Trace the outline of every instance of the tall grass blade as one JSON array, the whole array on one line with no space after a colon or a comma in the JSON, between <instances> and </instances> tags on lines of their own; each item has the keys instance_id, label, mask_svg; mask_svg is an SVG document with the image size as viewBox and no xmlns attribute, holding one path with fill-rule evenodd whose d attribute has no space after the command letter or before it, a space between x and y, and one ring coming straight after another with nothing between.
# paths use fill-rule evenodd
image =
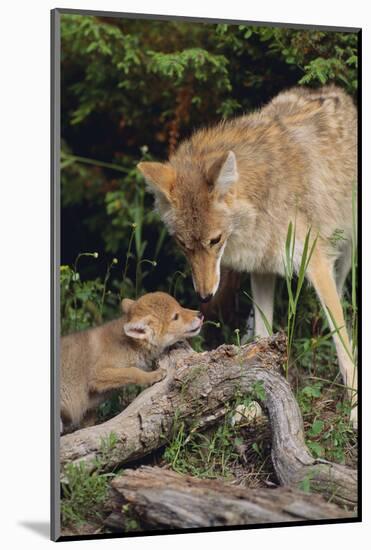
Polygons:
<instances>
[{"instance_id":1,"label":"tall grass blade","mask_svg":"<svg viewBox=\"0 0 371 550\"><path fill-rule=\"evenodd\" d=\"M265 327L270 337L273 333L272 327L270 324L263 311L259 306L253 299L254 298L250 297L248 293L244 291L244 293L249 299L255 305L259 312L261 316Z\"/></svg>"}]
</instances>

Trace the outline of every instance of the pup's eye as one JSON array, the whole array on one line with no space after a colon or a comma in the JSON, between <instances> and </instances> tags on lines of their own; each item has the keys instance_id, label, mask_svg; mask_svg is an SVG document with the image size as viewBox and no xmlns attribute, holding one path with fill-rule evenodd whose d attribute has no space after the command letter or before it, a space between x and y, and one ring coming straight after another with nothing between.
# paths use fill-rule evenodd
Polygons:
<instances>
[{"instance_id":1,"label":"pup's eye","mask_svg":"<svg viewBox=\"0 0 371 550\"><path fill-rule=\"evenodd\" d=\"M177 319L178 321L179 315L178 313L175 313L172 319L172 320L176 321Z\"/></svg>"},{"instance_id":2,"label":"pup's eye","mask_svg":"<svg viewBox=\"0 0 371 550\"><path fill-rule=\"evenodd\" d=\"M210 243L209 243L211 247L219 243L221 239L221 235L222 237L221 233L219 236L215 237L215 238L210 240Z\"/></svg>"}]
</instances>

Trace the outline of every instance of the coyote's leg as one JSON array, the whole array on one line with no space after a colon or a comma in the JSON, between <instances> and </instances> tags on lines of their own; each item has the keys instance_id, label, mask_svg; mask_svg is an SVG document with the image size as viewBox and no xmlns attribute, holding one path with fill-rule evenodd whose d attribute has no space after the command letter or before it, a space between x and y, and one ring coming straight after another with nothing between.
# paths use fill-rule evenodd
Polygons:
<instances>
[{"instance_id":1,"label":"coyote's leg","mask_svg":"<svg viewBox=\"0 0 371 550\"><path fill-rule=\"evenodd\" d=\"M354 361L351 359L352 355L351 347L346 328L342 307L333 274L333 265L320 250L316 249L314 253L308 269L308 277L315 289L326 313L330 327L333 332L333 337L338 357L339 365L343 380L348 389L348 393L353 407L351 414L351 418L354 428L357 424L357 409L356 405L357 399L357 375Z\"/></svg>"},{"instance_id":2,"label":"coyote's leg","mask_svg":"<svg viewBox=\"0 0 371 550\"><path fill-rule=\"evenodd\" d=\"M341 256L337 261L336 270L336 284L339 296L342 296L345 282L348 274L350 270L352 263L352 245L350 240L348 240L344 248L343 252Z\"/></svg>"},{"instance_id":3,"label":"coyote's leg","mask_svg":"<svg viewBox=\"0 0 371 550\"><path fill-rule=\"evenodd\" d=\"M251 273L251 281L252 297L254 301L254 322L255 320L254 332L255 336L268 336L268 332L260 312L259 309L263 312L265 317L268 322L270 327L272 327L275 283L276 276L273 274L269 274Z\"/></svg>"}]
</instances>

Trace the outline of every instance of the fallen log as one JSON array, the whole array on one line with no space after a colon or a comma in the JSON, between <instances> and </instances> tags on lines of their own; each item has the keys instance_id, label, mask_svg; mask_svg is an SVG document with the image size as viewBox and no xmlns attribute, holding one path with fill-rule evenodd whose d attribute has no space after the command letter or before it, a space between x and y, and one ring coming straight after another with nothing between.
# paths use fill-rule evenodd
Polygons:
<instances>
[{"instance_id":1,"label":"fallen log","mask_svg":"<svg viewBox=\"0 0 371 550\"><path fill-rule=\"evenodd\" d=\"M260 403L267 412L271 423L272 439L272 460L278 480L283 485L300 486L304 481L311 491L320 492L332 501L353 509L357 502L357 476L355 471L343 466L314 458L305 444L302 419L297 402L287 382L278 372L283 366L286 356L286 341L282 333L269 338L261 339L250 345L238 347L224 345L210 352L195 353L187 346L182 346L168 352L159 362L159 366L167 370L166 378L140 394L123 412L103 424L83 429L61 437L60 454L62 473L64 465L84 461L91 469L99 459L100 468L111 470L118 466L140 458L163 446L171 436L174 419L182 420L189 426L207 427L216 423L226 412L228 403L237 396L251 392L258 382L264 389L265 397ZM114 443L108 452L103 450L109 437Z\"/></svg>"},{"instance_id":2,"label":"fallen log","mask_svg":"<svg viewBox=\"0 0 371 550\"><path fill-rule=\"evenodd\" d=\"M233 526L266 523L281 523L324 519L347 518L354 515L335 504L326 502L322 496L308 493L289 487L249 489L232 485L220 480L207 480L179 474L162 468L145 466L135 470L126 470L124 474L117 477L111 482L115 494L111 500L112 510L104 522L107 528L117 531L122 531L126 522L127 512L139 518L141 529L183 529L222 526Z\"/></svg>"}]
</instances>

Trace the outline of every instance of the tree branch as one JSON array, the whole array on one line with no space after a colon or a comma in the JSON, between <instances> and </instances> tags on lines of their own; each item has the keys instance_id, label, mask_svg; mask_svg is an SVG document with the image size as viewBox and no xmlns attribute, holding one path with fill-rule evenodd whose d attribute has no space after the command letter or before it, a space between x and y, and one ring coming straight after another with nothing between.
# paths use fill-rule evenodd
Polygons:
<instances>
[{"instance_id":1,"label":"tree branch","mask_svg":"<svg viewBox=\"0 0 371 550\"><path fill-rule=\"evenodd\" d=\"M220 480L207 480L179 474L163 468L144 466L135 470L126 470L124 475L116 477L111 484L114 490L110 503L111 512L104 522L106 526L114 530L122 531L125 524L125 517L128 511L125 505L129 504L129 513L135 515L140 521L141 529L182 529L218 526L232 526L278 522L285 522L352 517L353 514L332 503L328 503L319 495L309 494L290 487L284 487L260 489L249 489L232 485Z\"/></svg>"}]
</instances>

